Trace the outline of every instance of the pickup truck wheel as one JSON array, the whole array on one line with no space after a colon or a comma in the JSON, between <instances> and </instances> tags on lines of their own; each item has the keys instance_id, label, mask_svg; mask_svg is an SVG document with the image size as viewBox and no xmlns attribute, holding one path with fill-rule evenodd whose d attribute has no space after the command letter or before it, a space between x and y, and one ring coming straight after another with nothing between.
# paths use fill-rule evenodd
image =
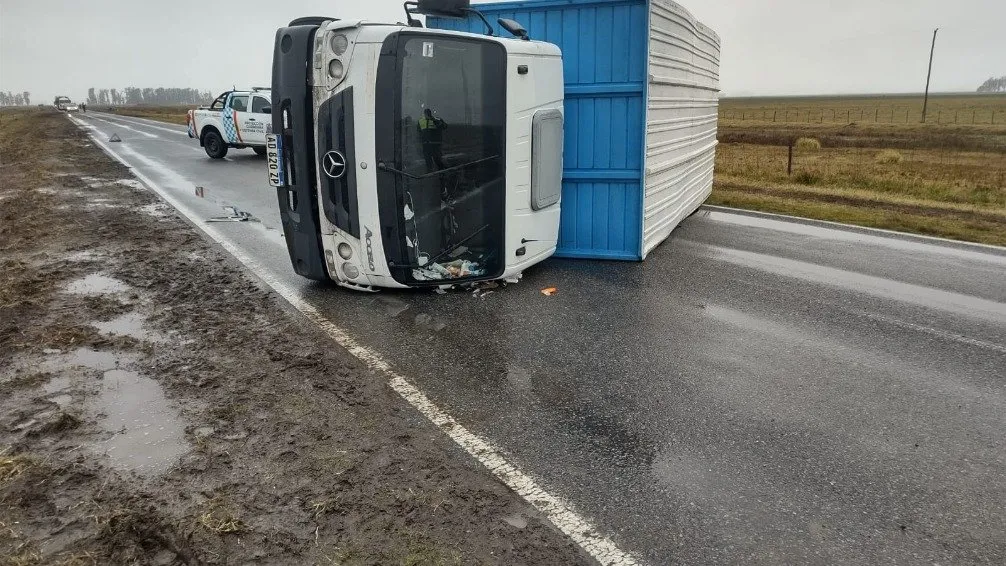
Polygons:
<instances>
[{"instance_id":1,"label":"pickup truck wheel","mask_svg":"<svg viewBox=\"0 0 1006 566\"><path fill-rule=\"evenodd\" d=\"M267 155L266 154L266 148L261 146L256 146L252 148L256 155L261 156Z\"/></svg>"},{"instance_id":2,"label":"pickup truck wheel","mask_svg":"<svg viewBox=\"0 0 1006 566\"><path fill-rule=\"evenodd\" d=\"M208 156L215 159L220 159L226 156L229 147L224 142L219 133L211 131L206 134L203 141L204 148Z\"/></svg>"}]
</instances>

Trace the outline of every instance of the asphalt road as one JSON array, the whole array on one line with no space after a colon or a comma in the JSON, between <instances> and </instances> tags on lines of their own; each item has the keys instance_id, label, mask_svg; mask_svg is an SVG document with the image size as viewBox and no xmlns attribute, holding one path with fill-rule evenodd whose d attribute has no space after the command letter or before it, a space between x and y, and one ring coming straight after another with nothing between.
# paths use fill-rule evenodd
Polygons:
<instances>
[{"instance_id":1,"label":"asphalt road","mask_svg":"<svg viewBox=\"0 0 1006 566\"><path fill-rule=\"evenodd\" d=\"M651 564L1006 564L1006 254L980 248L706 209L693 216L643 263L551 260L525 274L523 281L483 297L410 291L362 294L300 280L290 269L280 234L274 192L266 183L264 161L249 150L233 150L226 161L211 161L182 128L135 119L89 113L82 117L104 137L117 132L124 142L112 145L132 166L210 219L229 205L252 214L257 222L222 224L240 247L270 273L297 288L307 301L386 359L465 426L501 447L513 462L596 524L622 548ZM539 294L546 285L559 288L555 297Z\"/></svg>"}]
</instances>

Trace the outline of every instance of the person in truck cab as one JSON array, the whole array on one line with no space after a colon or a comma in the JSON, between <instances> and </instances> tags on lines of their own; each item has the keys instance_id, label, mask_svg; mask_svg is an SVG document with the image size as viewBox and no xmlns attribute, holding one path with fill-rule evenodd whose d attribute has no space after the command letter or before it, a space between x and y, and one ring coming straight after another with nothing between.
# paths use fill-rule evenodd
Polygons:
<instances>
[{"instance_id":1,"label":"person in truck cab","mask_svg":"<svg viewBox=\"0 0 1006 566\"><path fill-rule=\"evenodd\" d=\"M443 132L447 127L446 122L440 118L434 117L433 111L427 107L424 111L424 115L418 122L418 127L422 144L423 152L428 172L433 172L435 164L438 171L446 168L443 162L442 149Z\"/></svg>"},{"instance_id":2,"label":"person in truck cab","mask_svg":"<svg viewBox=\"0 0 1006 566\"><path fill-rule=\"evenodd\" d=\"M247 98L245 97L233 97L231 104L232 110L240 112L246 112L247 110L246 102Z\"/></svg>"}]
</instances>

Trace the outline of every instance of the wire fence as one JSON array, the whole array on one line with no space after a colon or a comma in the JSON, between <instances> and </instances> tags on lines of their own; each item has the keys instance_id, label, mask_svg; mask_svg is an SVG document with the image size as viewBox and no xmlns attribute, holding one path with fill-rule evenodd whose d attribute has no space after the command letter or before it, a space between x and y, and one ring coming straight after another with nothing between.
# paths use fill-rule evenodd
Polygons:
<instances>
[{"instance_id":1,"label":"wire fence","mask_svg":"<svg viewBox=\"0 0 1006 566\"><path fill-rule=\"evenodd\" d=\"M900 107L864 107L860 108L810 109L786 108L720 109L719 118L725 120L757 121L783 123L842 123L846 124L859 122L899 124L921 123L922 119L922 108ZM970 109L933 109L927 112L927 123L950 125L954 124L969 125L1006 125L1006 110L994 108L974 108Z\"/></svg>"}]
</instances>

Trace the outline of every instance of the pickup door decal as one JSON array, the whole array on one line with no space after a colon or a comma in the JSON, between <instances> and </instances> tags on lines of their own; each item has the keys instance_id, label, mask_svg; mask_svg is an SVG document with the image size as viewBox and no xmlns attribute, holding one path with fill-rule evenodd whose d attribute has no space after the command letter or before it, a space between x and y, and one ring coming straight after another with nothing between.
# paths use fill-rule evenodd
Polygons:
<instances>
[{"instance_id":1,"label":"pickup door decal","mask_svg":"<svg viewBox=\"0 0 1006 566\"><path fill-rule=\"evenodd\" d=\"M227 109L221 112L222 125L224 129L224 135L229 143L240 143L242 142L237 124L237 111L231 109Z\"/></svg>"}]
</instances>

